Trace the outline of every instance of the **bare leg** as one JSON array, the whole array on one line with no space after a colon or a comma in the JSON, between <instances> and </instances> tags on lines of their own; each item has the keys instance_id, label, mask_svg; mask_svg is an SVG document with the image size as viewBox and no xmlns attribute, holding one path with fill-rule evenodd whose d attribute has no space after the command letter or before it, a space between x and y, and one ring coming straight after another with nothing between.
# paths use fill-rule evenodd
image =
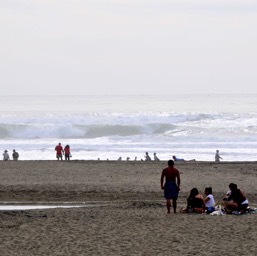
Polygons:
<instances>
[{"instance_id":1,"label":"bare leg","mask_svg":"<svg viewBox=\"0 0 257 256\"><path fill-rule=\"evenodd\" d=\"M230 201L226 201L224 205L225 205L225 209L227 213L230 213L235 210L238 210L238 206L236 202Z\"/></svg>"},{"instance_id":2,"label":"bare leg","mask_svg":"<svg viewBox=\"0 0 257 256\"><path fill-rule=\"evenodd\" d=\"M176 213L177 205L177 201L175 200L173 200L173 207L174 213Z\"/></svg>"},{"instance_id":3,"label":"bare leg","mask_svg":"<svg viewBox=\"0 0 257 256\"><path fill-rule=\"evenodd\" d=\"M170 213L171 204L170 199L167 199L166 205L167 207L167 213Z\"/></svg>"}]
</instances>

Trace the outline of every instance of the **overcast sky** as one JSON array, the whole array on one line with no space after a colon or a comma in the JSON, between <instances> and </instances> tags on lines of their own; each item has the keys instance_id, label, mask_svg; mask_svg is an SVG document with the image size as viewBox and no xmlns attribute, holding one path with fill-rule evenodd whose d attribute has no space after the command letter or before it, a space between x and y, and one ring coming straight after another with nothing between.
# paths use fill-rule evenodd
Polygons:
<instances>
[{"instance_id":1,"label":"overcast sky","mask_svg":"<svg viewBox=\"0 0 257 256\"><path fill-rule=\"evenodd\" d=\"M200 93L257 93L257 0L109 0L0 0L0 84L1 94L145 94Z\"/></svg>"}]
</instances>

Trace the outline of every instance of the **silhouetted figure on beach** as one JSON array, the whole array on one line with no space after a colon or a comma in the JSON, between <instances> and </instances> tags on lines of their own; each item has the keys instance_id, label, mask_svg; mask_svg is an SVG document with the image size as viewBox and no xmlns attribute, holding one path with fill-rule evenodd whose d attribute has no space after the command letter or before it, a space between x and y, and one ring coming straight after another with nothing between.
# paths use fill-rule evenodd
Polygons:
<instances>
[{"instance_id":1,"label":"silhouetted figure on beach","mask_svg":"<svg viewBox=\"0 0 257 256\"><path fill-rule=\"evenodd\" d=\"M155 152L154 154L154 161L159 162L160 160L157 156Z\"/></svg>"},{"instance_id":2,"label":"silhouetted figure on beach","mask_svg":"<svg viewBox=\"0 0 257 256\"><path fill-rule=\"evenodd\" d=\"M5 150L3 154L3 159L4 161L8 161L10 158L7 150Z\"/></svg>"},{"instance_id":3,"label":"silhouetted figure on beach","mask_svg":"<svg viewBox=\"0 0 257 256\"><path fill-rule=\"evenodd\" d=\"M215 158L215 162L220 162L220 158L221 160L222 158L219 154L219 150L216 150Z\"/></svg>"},{"instance_id":4,"label":"silhouetted figure on beach","mask_svg":"<svg viewBox=\"0 0 257 256\"><path fill-rule=\"evenodd\" d=\"M146 162L151 161L151 159L147 151L145 154L145 161L148 161Z\"/></svg>"},{"instance_id":5,"label":"silhouetted figure on beach","mask_svg":"<svg viewBox=\"0 0 257 256\"><path fill-rule=\"evenodd\" d=\"M12 156L14 161L17 161L19 157L19 156L18 152L14 149L13 148L13 152Z\"/></svg>"}]
</instances>

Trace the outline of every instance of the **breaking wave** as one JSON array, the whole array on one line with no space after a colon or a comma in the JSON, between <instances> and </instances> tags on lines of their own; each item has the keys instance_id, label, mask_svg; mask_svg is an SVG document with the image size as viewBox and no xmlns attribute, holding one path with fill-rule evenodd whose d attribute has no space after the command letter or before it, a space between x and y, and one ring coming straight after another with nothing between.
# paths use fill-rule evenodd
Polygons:
<instances>
[{"instance_id":1,"label":"breaking wave","mask_svg":"<svg viewBox=\"0 0 257 256\"><path fill-rule=\"evenodd\" d=\"M30 117L20 117L14 116L4 117L0 117L0 139L15 139L52 138L86 138L84 139L108 137L159 136L177 138L187 138L191 140L200 138L239 137L243 138L257 134L257 114L239 114L235 115L217 114L174 113L150 113L130 115L126 115L114 113L106 115L92 114L72 116L59 115Z\"/></svg>"}]
</instances>

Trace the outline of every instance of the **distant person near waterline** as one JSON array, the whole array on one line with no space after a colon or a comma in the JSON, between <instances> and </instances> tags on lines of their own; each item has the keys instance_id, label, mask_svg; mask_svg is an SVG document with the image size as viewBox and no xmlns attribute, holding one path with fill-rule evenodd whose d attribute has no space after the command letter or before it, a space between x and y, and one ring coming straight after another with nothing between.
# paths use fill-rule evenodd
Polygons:
<instances>
[{"instance_id":1,"label":"distant person near waterline","mask_svg":"<svg viewBox=\"0 0 257 256\"><path fill-rule=\"evenodd\" d=\"M10 159L9 155L7 150L5 150L3 154L3 160L6 161Z\"/></svg>"},{"instance_id":2,"label":"distant person near waterline","mask_svg":"<svg viewBox=\"0 0 257 256\"><path fill-rule=\"evenodd\" d=\"M167 213L170 213L171 203L171 199L174 213L176 213L177 205L177 200L180 188L180 175L179 171L175 168L174 167L174 161L169 159L168 163L168 167L167 167L162 171L160 183L161 183L161 189L164 190L164 196L166 200ZM165 180L165 185L164 182L164 178Z\"/></svg>"},{"instance_id":3,"label":"distant person near waterline","mask_svg":"<svg viewBox=\"0 0 257 256\"><path fill-rule=\"evenodd\" d=\"M61 159L62 161L62 156L64 151L63 150L63 146L62 148L61 143L60 143L55 147L56 155L57 160Z\"/></svg>"},{"instance_id":4,"label":"distant person near waterline","mask_svg":"<svg viewBox=\"0 0 257 256\"><path fill-rule=\"evenodd\" d=\"M155 152L154 154L154 161L159 162L160 160L157 156Z\"/></svg>"},{"instance_id":5,"label":"distant person near waterline","mask_svg":"<svg viewBox=\"0 0 257 256\"><path fill-rule=\"evenodd\" d=\"M19 153L14 149L13 148L13 152L12 156L14 161L17 161L19 157Z\"/></svg>"},{"instance_id":6,"label":"distant person near waterline","mask_svg":"<svg viewBox=\"0 0 257 256\"><path fill-rule=\"evenodd\" d=\"M216 150L215 158L215 162L220 162L220 158L221 160L222 158L219 154L219 150Z\"/></svg>"},{"instance_id":7,"label":"distant person near waterline","mask_svg":"<svg viewBox=\"0 0 257 256\"><path fill-rule=\"evenodd\" d=\"M66 162L67 160L70 161L71 154L70 150L70 146L68 145L67 144L64 148L64 154Z\"/></svg>"},{"instance_id":8,"label":"distant person near waterline","mask_svg":"<svg viewBox=\"0 0 257 256\"><path fill-rule=\"evenodd\" d=\"M174 161L181 161L182 162L186 160L182 158L177 158L174 154L173 157L172 157Z\"/></svg>"},{"instance_id":9,"label":"distant person near waterline","mask_svg":"<svg viewBox=\"0 0 257 256\"><path fill-rule=\"evenodd\" d=\"M182 162L189 161L193 161L193 162L197 160L193 159L189 160L186 160L182 158L177 158L174 154L173 157L172 157L175 162Z\"/></svg>"},{"instance_id":10,"label":"distant person near waterline","mask_svg":"<svg viewBox=\"0 0 257 256\"><path fill-rule=\"evenodd\" d=\"M149 161L147 162L151 161L151 159L147 151L145 154L145 161Z\"/></svg>"}]
</instances>

